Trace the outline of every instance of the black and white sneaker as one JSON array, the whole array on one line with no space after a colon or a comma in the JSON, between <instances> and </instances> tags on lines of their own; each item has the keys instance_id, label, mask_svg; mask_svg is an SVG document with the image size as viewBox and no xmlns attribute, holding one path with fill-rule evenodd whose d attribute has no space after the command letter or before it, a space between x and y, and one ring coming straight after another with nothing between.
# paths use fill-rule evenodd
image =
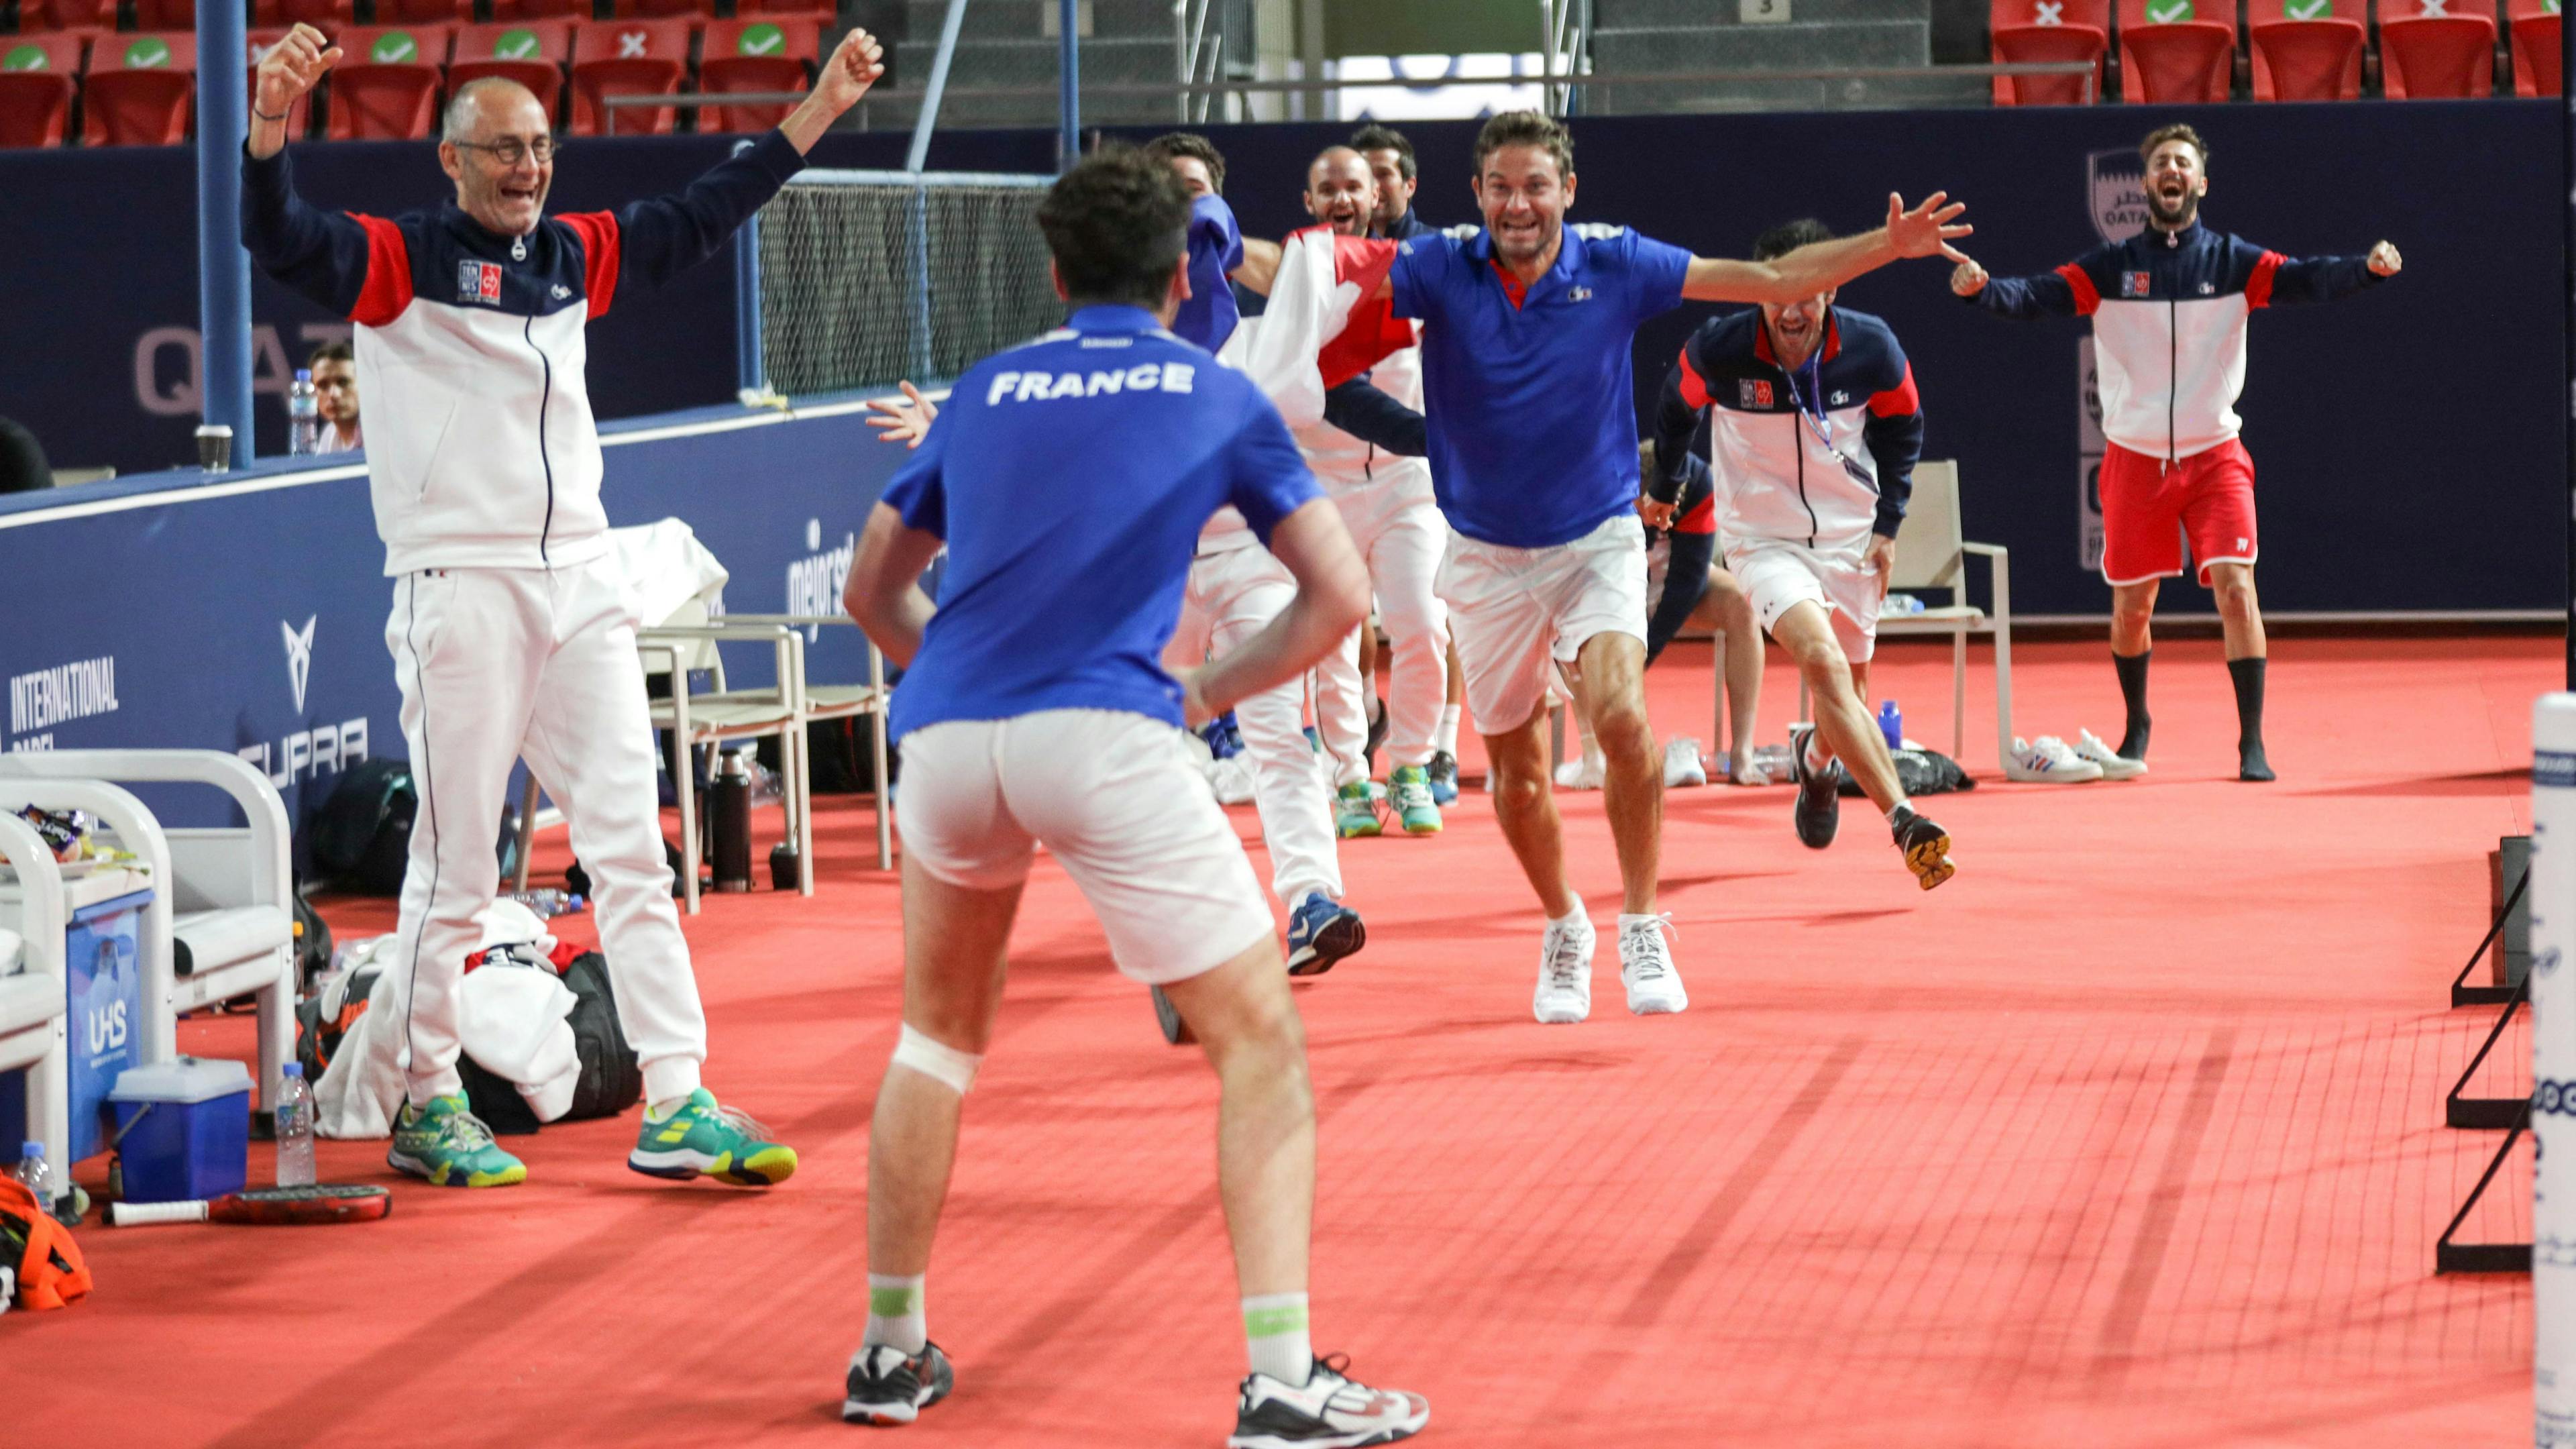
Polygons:
<instances>
[{"instance_id":1,"label":"black and white sneaker","mask_svg":"<svg viewBox=\"0 0 2576 1449\"><path fill-rule=\"evenodd\" d=\"M1793 807L1793 821L1797 837L1811 849L1824 849L1832 844L1839 829L1839 787L1844 771L1838 758L1821 771L1812 770L1807 763L1807 748L1814 730L1792 730L1790 745L1797 792Z\"/></svg>"},{"instance_id":2,"label":"black and white sneaker","mask_svg":"<svg viewBox=\"0 0 2576 1449\"><path fill-rule=\"evenodd\" d=\"M864 1347L854 1355L847 1373L844 1422L890 1427L912 1423L921 1411L944 1399L953 1389L953 1368L945 1353L932 1342L917 1356L907 1356L898 1348L882 1344Z\"/></svg>"},{"instance_id":3,"label":"black and white sneaker","mask_svg":"<svg viewBox=\"0 0 2576 1449\"><path fill-rule=\"evenodd\" d=\"M1227 1441L1228 1449L1354 1449L1407 1439L1426 1426L1430 1413L1426 1398L1409 1392L1371 1389L1346 1377L1347 1357L1338 1354L1316 1360L1307 1384L1293 1387L1265 1374L1250 1374L1241 1383L1237 1426Z\"/></svg>"},{"instance_id":4,"label":"black and white sneaker","mask_svg":"<svg viewBox=\"0 0 2576 1449\"><path fill-rule=\"evenodd\" d=\"M1915 874L1922 889L1928 891L1947 881L1957 870L1949 855L1951 840L1947 832L1931 820L1914 812L1910 806L1900 806L1890 820L1894 842L1903 853L1908 868Z\"/></svg>"}]
</instances>

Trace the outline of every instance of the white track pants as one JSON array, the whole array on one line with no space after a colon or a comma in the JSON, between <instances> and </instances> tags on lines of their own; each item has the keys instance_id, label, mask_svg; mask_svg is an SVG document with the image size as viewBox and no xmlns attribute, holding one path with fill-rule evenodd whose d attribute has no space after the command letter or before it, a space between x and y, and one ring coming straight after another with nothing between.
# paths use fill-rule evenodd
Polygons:
<instances>
[{"instance_id":1,"label":"white track pants","mask_svg":"<svg viewBox=\"0 0 2576 1449\"><path fill-rule=\"evenodd\" d=\"M1324 767L1303 731L1303 681L1293 680L1238 702L1235 711L1246 752L1252 759L1255 802L1273 864L1273 890L1292 911L1310 892L1321 891L1337 901L1343 894ZM1167 658L1188 668L1240 646L1286 609L1297 594L1294 579L1274 557L1260 547L1245 547L1201 557L1192 567L1181 622Z\"/></svg>"},{"instance_id":2,"label":"white track pants","mask_svg":"<svg viewBox=\"0 0 2576 1449\"><path fill-rule=\"evenodd\" d=\"M1334 495L1355 543L1369 569L1380 621L1390 642L1387 752L1392 765L1425 765L1435 752L1437 727L1445 704L1449 631L1446 608L1432 588L1447 541L1447 526L1430 496L1398 497L1392 488L1381 487ZM1365 779L1366 701L1375 683L1359 678L1357 633L1316 667L1316 713L1337 786Z\"/></svg>"},{"instance_id":3,"label":"white track pants","mask_svg":"<svg viewBox=\"0 0 2576 1449\"><path fill-rule=\"evenodd\" d=\"M466 956L482 942L478 919L500 886L496 847L510 771L522 754L567 817L572 847L594 882L599 931L623 1028L640 1059L648 1103L685 1095L697 1087L706 1044L704 1017L676 912L660 829L655 754L632 616L611 565L604 561L556 570L436 569L398 577L386 635L402 696L401 722L419 795L391 971L404 1024L404 1063L411 1102L459 1091L459 988Z\"/></svg>"}]
</instances>

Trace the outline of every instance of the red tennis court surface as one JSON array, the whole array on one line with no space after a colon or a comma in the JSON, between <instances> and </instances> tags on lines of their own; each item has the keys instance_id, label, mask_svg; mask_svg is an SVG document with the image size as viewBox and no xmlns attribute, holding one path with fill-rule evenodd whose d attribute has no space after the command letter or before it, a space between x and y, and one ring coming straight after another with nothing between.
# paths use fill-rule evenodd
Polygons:
<instances>
[{"instance_id":1,"label":"red tennis court surface","mask_svg":"<svg viewBox=\"0 0 2576 1449\"><path fill-rule=\"evenodd\" d=\"M2528 712L2558 672L2556 640L2283 641L2271 669L2273 786L2232 782L2233 713L2214 641L2158 650L2154 774L2138 784L2004 786L1924 803L1958 838L1959 877L1924 895L1858 805L1828 853L1794 843L1786 789L1674 791L1664 866L1692 1008L1681 1018L1630 1018L1605 957L1589 1024L1542 1029L1528 1015L1540 922L1479 794L1462 800L1444 837L1354 842L1343 864L1372 935L1366 952L1302 991L1323 1124L1315 1310L1318 1348L1352 1352L1357 1373L1431 1397L1429 1442L1478 1446L2481 1446L2528 1442L2528 1283L2432 1277L2432 1242L2497 1139L2443 1128L2441 1100L2493 1013L2445 1010L2445 982L2484 926L2487 850L2527 826ZM829 810L820 896L715 897L690 928L714 1025L710 1083L801 1147L806 1170L770 1195L659 1184L623 1169L633 1118L519 1138L532 1183L482 1194L400 1185L392 1218L363 1228L85 1230L98 1291L75 1311L0 1319L0 1393L13 1445L653 1445L877 1441L837 1422L840 1372L861 1328L866 1120L898 1019L897 887L872 869L864 801ZM1026 900L998 1042L968 1108L963 1160L930 1283L933 1332L960 1364L958 1395L895 1442L984 1446L1218 1445L1242 1355L1213 1185L1212 1082L1196 1055L1165 1047L1058 869L1043 863ZM2117 693L2099 643L2021 650L2022 729L2117 736ZM1896 646L1882 674L1925 738L1946 737L1947 651ZM1684 646L1651 679L1666 732L1706 733L1707 651ZM1606 927L1617 893L1598 795L1568 801L1578 883ZM325 1178L390 1183L379 1143L323 1144ZM2527 1168L2501 1177L2490 1236L2527 1229ZM242 1020L190 1025L192 1046L247 1056ZM382 902L334 910L343 938L389 926ZM1776 739L1796 695L1775 667L1764 735ZM2522 1091L2520 1036L2493 1090Z\"/></svg>"}]
</instances>

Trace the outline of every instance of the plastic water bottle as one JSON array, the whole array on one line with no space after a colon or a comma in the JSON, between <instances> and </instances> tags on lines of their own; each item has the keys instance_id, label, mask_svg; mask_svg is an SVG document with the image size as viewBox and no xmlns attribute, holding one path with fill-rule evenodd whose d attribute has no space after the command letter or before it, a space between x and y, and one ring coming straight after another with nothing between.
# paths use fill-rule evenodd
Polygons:
<instances>
[{"instance_id":1,"label":"plastic water bottle","mask_svg":"<svg viewBox=\"0 0 2576 1449\"><path fill-rule=\"evenodd\" d=\"M23 1141L21 1158L11 1175L27 1189L50 1215L57 1211L57 1195L43 1142L39 1140Z\"/></svg>"},{"instance_id":2,"label":"plastic water bottle","mask_svg":"<svg viewBox=\"0 0 2576 1449\"><path fill-rule=\"evenodd\" d=\"M559 915L578 913L585 909L586 902L583 896L552 887L507 893L504 898L514 901L526 907L541 919L550 919Z\"/></svg>"},{"instance_id":3,"label":"plastic water bottle","mask_svg":"<svg viewBox=\"0 0 2576 1449\"><path fill-rule=\"evenodd\" d=\"M315 455L321 451L320 422L318 394L309 369L297 369L287 392L287 408L289 420L289 450L292 455L301 456Z\"/></svg>"},{"instance_id":4,"label":"plastic water bottle","mask_svg":"<svg viewBox=\"0 0 2576 1449\"><path fill-rule=\"evenodd\" d=\"M309 1186L315 1183L314 1139L315 1135L315 1103L300 1062L289 1062L283 1065L283 1086L274 1109L276 1155L275 1185L282 1188Z\"/></svg>"},{"instance_id":5,"label":"plastic water bottle","mask_svg":"<svg viewBox=\"0 0 2576 1449\"><path fill-rule=\"evenodd\" d=\"M1902 716L1897 702L1891 698L1882 702L1877 718L1879 726L1888 748L1892 751L1903 748Z\"/></svg>"}]
</instances>

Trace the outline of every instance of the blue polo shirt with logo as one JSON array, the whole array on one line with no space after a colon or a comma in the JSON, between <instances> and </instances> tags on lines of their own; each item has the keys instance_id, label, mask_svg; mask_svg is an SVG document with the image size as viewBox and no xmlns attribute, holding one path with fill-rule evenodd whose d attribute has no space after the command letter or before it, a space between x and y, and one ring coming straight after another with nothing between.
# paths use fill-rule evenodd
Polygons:
<instances>
[{"instance_id":1,"label":"blue polo shirt with logo","mask_svg":"<svg viewBox=\"0 0 2576 1449\"><path fill-rule=\"evenodd\" d=\"M1188 233L1188 273L1191 295L1178 309L1171 330L1181 338L1212 353L1221 350L1240 323L1240 309L1228 280L1230 273L1244 262L1245 249L1239 225L1229 206L1217 195L1195 197Z\"/></svg>"},{"instance_id":2,"label":"blue polo shirt with logo","mask_svg":"<svg viewBox=\"0 0 2576 1449\"><path fill-rule=\"evenodd\" d=\"M1181 725L1180 688L1161 666L1162 650L1175 631L1200 529L1222 505L1236 506L1265 544L1277 523L1321 494L1279 414L1253 381L1172 335L1138 307L1098 306L1078 310L1063 329L979 363L959 379L935 426L881 495L907 525L948 543L938 607L890 705L893 735L945 721L1002 719L1048 709L1085 708L1130 712Z\"/></svg>"},{"instance_id":3,"label":"blue polo shirt with logo","mask_svg":"<svg viewBox=\"0 0 2576 1449\"><path fill-rule=\"evenodd\" d=\"M1617 227L1566 225L1556 264L1516 299L1517 281L1497 270L1490 233L1415 236L1402 242L1391 274L1395 315L1420 319L1430 460L1439 506L1457 532L1484 542L1531 549L1570 542L1634 506L1639 479L1630 354L1637 325L1678 305L1691 253Z\"/></svg>"}]
</instances>

